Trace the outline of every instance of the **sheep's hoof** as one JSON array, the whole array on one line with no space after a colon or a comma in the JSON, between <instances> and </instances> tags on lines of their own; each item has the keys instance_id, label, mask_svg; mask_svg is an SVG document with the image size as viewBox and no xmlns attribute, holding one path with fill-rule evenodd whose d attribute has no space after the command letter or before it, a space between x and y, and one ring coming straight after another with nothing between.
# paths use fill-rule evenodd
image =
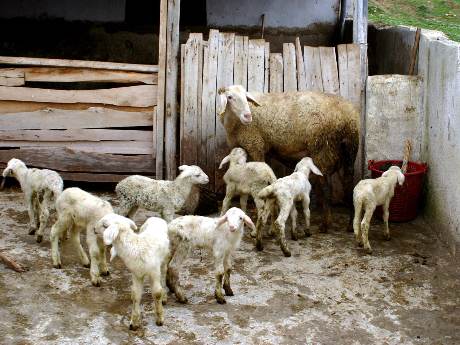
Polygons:
<instances>
[{"instance_id":1,"label":"sheep's hoof","mask_svg":"<svg viewBox=\"0 0 460 345\"><path fill-rule=\"evenodd\" d=\"M226 301L224 297L219 295L215 294L215 296L217 303L222 304L226 304Z\"/></svg>"},{"instance_id":2,"label":"sheep's hoof","mask_svg":"<svg viewBox=\"0 0 460 345\"><path fill-rule=\"evenodd\" d=\"M256 237L256 232L252 231L251 230L250 235L253 239L254 238Z\"/></svg>"},{"instance_id":3,"label":"sheep's hoof","mask_svg":"<svg viewBox=\"0 0 460 345\"><path fill-rule=\"evenodd\" d=\"M307 231L305 233L305 237L307 237L307 238L311 236L311 232Z\"/></svg>"},{"instance_id":4,"label":"sheep's hoof","mask_svg":"<svg viewBox=\"0 0 460 345\"><path fill-rule=\"evenodd\" d=\"M90 268L90 264L89 263L87 264L83 264L83 267L88 268Z\"/></svg>"},{"instance_id":5,"label":"sheep's hoof","mask_svg":"<svg viewBox=\"0 0 460 345\"><path fill-rule=\"evenodd\" d=\"M358 242L358 247L362 248L363 247L363 243L362 242Z\"/></svg>"},{"instance_id":6,"label":"sheep's hoof","mask_svg":"<svg viewBox=\"0 0 460 345\"><path fill-rule=\"evenodd\" d=\"M36 231L36 229L35 228L31 228L28 233L30 235L34 235Z\"/></svg>"},{"instance_id":7,"label":"sheep's hoof","mask_svg":"<svg viewBox=\"0 0 460 345\"><path fill-rule=\"evenodd\" d=\"M282 248L282 251L285 257L291 257L291 252L289 250L285 249Z\"/></svg>"},{"instance_id":8,"label":"sheep's hoof","mask_svg":"<svg viewBox=\"0 0 460 345\"><path fill-rule=\"evenodd\" d=\"M159 326L163 326L164 322L163 320L156 320L156 325Z\"/></svg>"},{"instance_id":9,"label":"sheep's hoof","mask_svg":"<svg viewBox=\"0 0 460 345\"><path fill-rule=\"evenodd\" d=\"M262 251L263 250L263 246L261 242L257 242L256 245L256 247L258 251Z\"/></svg>"},{"instance_id":10,"label":"sheep's hoof","mask_svg":"<svg viewBox=\"0 0 460 345\"><path fill-rule=\"evenodd\" d=\"M101 286L101 282L99 280L95 282L92 281L92 285L96 287L100 287Z\"/></svg>"},{"instance_id":11,"label":"sheep's hoof","mask_svg":"<svg viewBox=\"0 0 460 345\"><path fill-rule=\"evenodd\" d=\"M188 303L188 299L186 297L182 297L176 296L179 303L183 304L187 304Z\"/></svg>"},{"instance_id":12,"label":"sheep's hoof","mask_svg":"<svg viewBox=\"0 0 460 345\"><path fill-rule=\"evenodd\" d=\"M291 235L292 240L294 241L298 241L298 239L297 235Z\"/></svg>"},{"instance_id":13,"label":"sheep's hoof","mask_svg":"<svg viewBox=\"0 0 460 345\"><path fill-rule=\"evenodd\" d=\"M372 255L372 249L371 248L367 248L366 247L365 252L370 255L371 253Z\"/></svg>"},{"instance_id":14,"label":"sheep's hoof","mask_svg":"<svg viewBox=\"0 0 460 345\"><path fill-rule=\"evenodd\" d=\"M129 329L130 330L134 331L137 330L139 328L139 326L135 325L134 325L131 323L130 322Z\"/></svg>"},{"instance_id":15,"label":"sheep's hoof","mask_svg":"<svg viewBox=\"0 0 460 345\"><path fill-rule=\"evenodd\" d=\"M326 233L328 232L328 228L327 226L323 224L324 225L320 225L319 228L319 232L322 233Z\"/></svg>"},{"instance_id":16,"label":"sheep's hoof","mask_svg":"<svg viewBox=\"0 0 460 345\"><path fill-rule=\"evenodd\" d=\"M226 287L224 286L225 295L228 296L234 296L234 294L231 288L232 287Z\"/></svg>"},{"instance_id":17,"label":"sheep's hoof","mask_svg":"<svg viewBox=\"0 0 460 345\"><path fill-rule=\"evenodd\" d=\"M101 275L104 276L109 276L110 275L110 271L106 270L108 271L102 272L101 271Z\"/></svg>"},{"instance_id":18,"label":"sheep's hoof","mask_svg":"<svg viewBox=\"0 0 460 345\"><path fill-rule=\"evenodd\" d=\"M60 263L58 264L53 264L53 267L57 269L61 269L62 267Z\"/></svg>"},{"instance_id":19,"label":"sheep's hoof","mask_svg":"<svg viewBox=\"0 0 460 345\"><path fill-rule=\"evenodd\" d=\"M37 243L41 243L43 239L43 235L37 235L36 240Z\"/></svg>"},{"instance_id":20,"label":"sheep's hoof","mask_svg":"<svg viewBox=\"0 0 460 345\"><path fill-rule=\"evenodd\" d=\"M390 241L391 239L390 235L388 234L389 235L385 235L384 237L386 241Z\"/></svg>"}]
</instances>

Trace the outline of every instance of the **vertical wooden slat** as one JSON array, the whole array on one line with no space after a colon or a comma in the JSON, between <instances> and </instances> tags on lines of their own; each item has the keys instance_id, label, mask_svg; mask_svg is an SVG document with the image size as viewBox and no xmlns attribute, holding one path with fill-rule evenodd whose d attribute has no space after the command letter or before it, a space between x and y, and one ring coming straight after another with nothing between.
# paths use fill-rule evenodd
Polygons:
<instances>
[{"instance_id":1,"label":"vertical wooden slat","mask_svg":"<svg viewBox=\"0 0 460 345\"><path fill-rule=\"evenodd\" d=\"M196 143L197 147L197 159L196 164L203 167L206 162L206 147L201 146L202 135L206 130L204 127L207 125L203 122L202 111L202 103L203 81L203 57L204 47L208 44L201 39L201 45L198 50L198 88L197 93L198 97L197 104L197 139Z\"/></svg>"},{"instance_id":2,"label":"vertical wooden slat","mask_svg":"<svg viewBox=\"0 0 460 345\"><path fill-rule=\"evenodd\" d=\"M205 54L203 68L203 81L202 104L202 130L203 128L201 139L202 137L201 145L206 147L206 166L203 167L210 180L209 185L212 190L214 190L215 172L215 144L216 122L216 102L217 80L218 57L219 39L219 32L216 30L210 30L208 42L208 46L204 49L207 54Z\"/></svg>"},{"instance_id":3,"label":"vertical wooden slat","mask_svg":"<svg viewBox=\"0 0 460 345\"><path fill-rule=\"evenodd\" d=\"M266 42L264 48L264 93L268 93L269 89L269 63L270 47L270 43L268 42Z\"/></svg>"},{"instance_id":4,"label":"vertical wooden slat","mask_svg":"<svg viewBox=\"0 0 460 345\"><path fill-rule=\"evenodd\" d=\"M248 36L235 36L235 53L234 76L234 84L241 85L246 89L247 87L247 80L248 58Z\"/></svg>"},{"instance_id":5,"label":"vertical wooden slat","mask_svg":"<svg viewBox=\"0 0 460 345\"><path fill-rule=\"evenodd\" d=\"M320 47L319 50L320 52L321 70L323 85L324 92L334 94L339 94L339 85L338 78L337 63L335 51L335 47Z\"/></svg>"},{"instance_id":6,"label":"vertical wooden slat","mask_svg":"<svg viewBox=\"0 0 460 345\"><path fill-rule=\"evenodd\" d=\"M355 44L345 44L337 46L340 88L340 95L349 100L360 110L360 95L361 85L359 57L359 46Z\"/></svg>"},{"instance_id":7,"label":"vertical wooden slat","mask_svg":"<svg viewBox=\"0 0 460 345\"><path fill-rule=\"evenodd\" d=\"M321 64L320 59L319 48L310 47L308 46L304 46L304 64L306 75L306 90L317 91L323 92L323 85L321 73Z\"/></svg>"},{"instance_id":8,"label":"vertical wooden slat","mask_svg":"<svg viewBox=\"0 0 460 345\"><path fill-rule=\"evenodd\" d=\"M349 99L349 88L348 90L349 82L348 67L347 48L347 44L342 44L337 46L337 57L338 63L339 79L340 91L340 95L346 99Z\"/></svg>"},{"instance_id":9,"label":"vertical wooden slat","mask_svg":"<svg viewBox=\"0 0 460 345\"><path fill-rule=\"evenodd\" d=\"M163 157L164 149L164 123L165 109L166 67L167 45L167 16L168 0L161 0L160 7L160 20L159 43L159 57L158 64L159 68L158 77L157 105L156 118L156 132L153 140L156 140L156 175L157 179L162 179L163 175L164 161Z\"/></svg>"},{"instance_id":10,"label":"vertical wooden slat","mask_svg":"<svg viewBox=\"0 0 460 345\"><path fill-rule=\"evenodd\" d=\"M306 79L304 61L299 37L297 37L295 41L296 65L297 63L297 73L298 91L302 91L306 90Z\"/></svg>"},{"instance_id":11,"label":"vertical wooden slat","mask_svg":"<svg viewBox=\"0 0 460 345\"><path fill-rule=\"evenodd\" d=\"M177 98L178 64L178 57L180 45L179 40L180 1L180 0L168 0L167 18L168 18L166 38L167 43L166 60L166 83L165 106L165 145L164 149L165 153L166 177L171 180L175 178L176 174L176 148L177 126Z\"/></svg>"},{"instance_id":12,"label":"vertical wooden slat","mask_svg":"<svg viewBox=\"0 0 460 345\"><path fill-rule=\"evenodd\" d=\"M295 48L293 43L283 43L283 51L284 73L284 92L291 91L297 91L297 80L296 65L296 61Z\"/></svg>"},{"instance_id":13,"label":"vertical wooden slat","mask_svg":"<svg viewBox=\"0 0 460 345\"><path fill-rule=\"evenodd\" d=\"M233 84L234 82L233 76L234 68L234 47L235 33L219 33L219 40L218 62L217 75L217 88L225 87ZM223 192L223 180L222 182L223 171L217 169L220 162L228 152L228 148L226 142L226 133L222 124L219 119L216 123L216 159L215 164L216 168L215 185L215 190L218 192Z\"/></svg>"},{"instance_id":14,"label":"vertical wooden slat","mask_svg":"<svg viewBox=\"0 0 460 345\"><path fill-rule=\"evenodd\" d=\"M180 89L180 125L179 123L180 131L180 138L179 142L180 146L180 155L179 159L181 163L183 160L182 156L184 151L183 152L182 142L184 126L183 120L184 120L184 91L185 69L185 44L181 44L181 60Z\"/></svg>"},{"instance_id":15,"label":"vertical wooden slat","mask_svg":"<svg viewBox=\"0 0 460 345\"><path fill-rule=\"evenodd\" d=\"M283 58L281 53L270 53L270 81L269 92L283 92Z\"/></svg>"},{"instance_id":16,"label":"vertical wooden slat","mask_svg":"<svg viewBox=\"0 0 460 345\"><path fill-rule=\"evenodd\" d=\"M265 56L265 41L261 39L256 39L252 40L249 40L249 48L248 71L248 91L253 92L264 92L264 82L265 74L264 70Z\"/></svg>"}]
</instances>

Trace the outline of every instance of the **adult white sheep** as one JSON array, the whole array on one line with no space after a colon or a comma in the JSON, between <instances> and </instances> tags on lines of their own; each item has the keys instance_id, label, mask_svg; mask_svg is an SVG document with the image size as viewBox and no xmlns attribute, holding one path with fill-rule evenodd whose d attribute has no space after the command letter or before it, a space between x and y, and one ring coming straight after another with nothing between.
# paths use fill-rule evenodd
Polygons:
<instances>
[{"instance_id":1,"label":"adult white sheep","mask_svg":"<svg viewBox=\"0 0 460 345\"><path fill-rule=\"evenodd\" d=\"M296 201L301 201L303 208L305 220L305 235L310 236L309 228L310 226L310 197L311 185L309 181L309 177L310 171L319 176L323 176L321 172L315 165L310 157L306 157L296 164L294 172L290 175L279 179L271 185L265 188L259 193L259 198L266 199L272 198L276 200L279 210L279 214L275 222L275 226L279 235L280 245L284 255L288 257L291 256L285 237L285 224L288 217L291 216L292 230L293 239L297 240L297 233L296 224L297 212L295 204ZM266 214L269 211L265 209L263 217L264 221L267 217ZM261 241L261 236L258 236L256 240ZM262 243L258 246L262 247Z\"/></svg>"},{"instance_id":2,"label":"adult white sheep","mask_svg":"<svg viewBox=\"0 0 460 345\"><path fill-rule=\"evenodd\" d=\"M353 169L359 141L359 115L352 103L338 96L310 91L278 93L248 93L241 85L233 85L218 90L217 106L220 119L226 130L227 142L230 147L243 147L254 161L264 161L266 152L271 151L283 161L297 161L306 156L310 156L325 176L331 175L343 168L344 172L343 184L347 201L350 207L350 219L349 228L351 232L352 208ZM326 231L331 221L329 205L329 196L324 197L323 190L327 183L325 178L320 176L316 179L315 190L318 198L322 200L324 214L320 231Z\"/></svg>"},{"instance_id":3,"label":"adult white sheep","mask_svg":"<svg viewBox=\"0 0 460 345\"><path fill-rule=\"evenodd\" d=\"M175 214L192 214L195 210L199 201L199 185L208 183L210 178L197 166L182 165L178 168L181 172L174 181L155 180L143 176L137 175L129 176L118 183L115 189L118 197L120 198L119 214L128 217L132 219L139 207L152 211L158 212L162 218L169 222L173 219Z\"/></svg>"},{"instance_id":4,"label":"adult white sheep","mask_svg":"<svg viewBox=\"0 0 460 345\"><path fill-rule=\"evenodd\" d=\"M232 255L239 246L243 233L244 223L253 230L256 228L251 220L241 209L233 207L228 210L224 215L218 218L213 218L198 216L188 216L178 217L168 224L168 232L170 241L171 255L171 260L168 268L167 279L167 284L170 290L174 292L179 302L186 303L187 299L179 282L179 272L191 248L202 248L210 250L214 258L215 272L215 297L218 303L222 304L226 303L222 290L222 286L227 296L233 296L233 292L230 285L231 263Z\"/></svg>"},{"instance_id":5,"label":"adult white sheep","mask_svg":"<svg viewBox=\"0 0 460 345\"><path fill-rule=\"evenodd\" d=\"M63 188L63 181L60 175L56 172L51 170L45 169L28 168L23 161L13 158L8 163L3 172L2 188L7 176L14 176L18 181L24 194L29 216L30 224L29 234L32 235L36 233L36 240L38 243L42 242L45 227L46 228L50 213L54 209L56 200L62 192Z\"/></svg>"},{"instance_id":6,"label":"adult white sheep","mask_svg":"<svg viewBox=\"0 0 460 345\"><path fill-rule=\"evenodd\" d=\"M107 214L114 213L110 203L78 188L74 187L64 190L56 201L57 221L52 227L50 236L53 267L58 268L62 267L59 249L59 239L65 231L69 230L71 241L78 253L80 260L84 267L90 267L90 273L91 281L94 286L100 286L101 280L100 274L105 275L109 274L106 261L105 247L102 239L98 239L94 232L94 227L97 221ZM88 246L90 257L90 261L81 245L80 240L80 232L86 228L86 241Z\"/></svg>"},{"instance_id":7,"label":"adult white sheep","mask_svg":"<svg viewBox=\"0 0 460 345\"><path fill-rule=\"evenodd\" d=\"M361 181L355 186L353 196L354 207L355 211L353 225L356 240L360 246L364 245L365 251L371 255L372 249L368 240L368 233L372 216L377 206L382 206L383 210L384 230L385 239L390 240L390 235L388 223L389 213L389 204L394 194L394 190L397 183L401 186L404 185L405 177L401 170L398 166L391 166L388 170L383 173L381 177L374 179L366 179ZM361 216L364 209L364 215L361 221Z\"/></svg>"},{"instance_id":8,"label":"adult white sheep","mask_svg":"<svg viewBox=\"0 0 460 345\"><path fill-rule=\"evenodd\" d=\"M154 300L156 316L156 325L161 326L164 322L164 315L162 302L166 302L165 283L165 279L167 260L169 253L169 244L167 224L163 219L155 217L148 218L141 228L138 234L134 232L138 229L132 220L116 214L111 213L104 216L96 223L94 230L98 237L103 239L105 245L112 245L111 254L111 261L115 256L119 256L132 274L132 292L131 296L133 305L131 319L129 329L134 330L140 326L141 315L140 308L140 302L142 297L144 280L147 276L150 280L152 296Z\"/></svg>"},{"instance_id":9,"label":"adult white sheep","mask_svg":"<svg viewBox=\"0 0 460 345\"><path fill-rule=\"evenodd\" d=\"M276 181L276 177L272 169L265 162L247 162L247 154L245 150L241 148L234 148L222 161L219 167L220 170L226 163L230 164L229 168L224 175L223 179L226 185L226 194L222 204L221 216L230 208L232 198L238 194L240 197L240 205L243 212L246 212L248 196L252 196L257 209L256 233L250 234L255 238L257 233L261 235L262 231L261 227L263 226L261 217L264 206L264 201L257 196L261 190Z\"/></svg>"}]
</instances>

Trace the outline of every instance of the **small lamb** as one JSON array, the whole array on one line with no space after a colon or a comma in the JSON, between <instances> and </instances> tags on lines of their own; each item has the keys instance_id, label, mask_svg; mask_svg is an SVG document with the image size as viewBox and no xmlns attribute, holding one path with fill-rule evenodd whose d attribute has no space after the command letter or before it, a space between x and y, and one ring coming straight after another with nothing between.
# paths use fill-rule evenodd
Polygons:
<instances>
[{"instance_id":1,"label":"small lamb","mask_svg":"<svg viewBox=\"0 0 460 345\"><path fill-rule=\"evenodd\" d=\"M30 227L29 234L32 235L36 233L36 240L39 244L43 239L44 229L46 228L50 213L55 207L55 201L63 191L63 181L60 175L56 172L51 170L45 169L28 168L23 161L13 158L8 163L3 172L3 178L2 187L7 176L13 176L19 181L21 188L24 193L30 221Z\"/></svg>"},{"instance_id":2,"label":"small lamb","mask_svg":"<svg viewBox=\"0 0 460 345\"><path fill-rule=\"evenodd\" d=\"M309 228L310 226L310 197L311 185L308 179L311 170L315 175L323 176L320 170L314 165L313 161L310 157L306 157L297 163L294 172L290 175L279 179L271 185L265 188L259 193L259 197L263 199L272 198L276 199L280 212L275 222L275 226L280 236L280 246L285 256L290 258L291 254L285 239L285 223L290 214L292 225L292 236L295 241L297 238L296 224L297 212L295 205L295 201L302 201L303 208L306 226L305 231L305 236L310 236ZM261 236L257 238L257 247L262 249ZM263 219L266 219L269 210L265 209Z\"/></svg>"},{"instance_id":3,"label":"small lamb","mask_svg":"<svg viewBox=\"0 0 460 345\"><path fill-rule=\"evenodd\" d=\"M238 194L240 197L240 204L242 211L246 213L248 196L251 195L256 206L258 215L256 225L256 233L252 233L251 236L256 237L256 234L262 234L262 221L261 217L264 206L264 200L258 197L259 192L263 189L276 181L276 177L269 165L263 162L247 162L247 152L243 149L238 147L232 149L229 155L224 158L220 164L219 169L229 162L230 164L229 168L223 177L226 187L226 194L222 205L221 216L230 208L232 198Z\"/></svg>"},{"instance_id":4,"label":"small lamb","mask_svg":"<svg viewBox=\"0 0 460 345\"><path fill-rule=\"evenodd\" d=\"M405 177L401 170L398 166L391 166L387 171L383 173L381 177L374 179L366 179L361 181L354 187L353 200L355 212L354 216L353 225L354 232L357 243L365 249L369 255L373 252L368 240L368 233L372 216L377 206L383 206L384 234L386 239L390 241L390 235L388 223L389 211L389 204L394 194L394 190L397 182L401 187L404 183ZM361 221L361 218L363 207L364 209L364 215Z\"/></svg>"},{"instance_id":5,"label":"small lamb","mask_svg":"<svg viewBox=\"0 0 460 345\"><path fill-rule=\"evenodd\" d=\"M62 267L59 250L59 239L66 230L69 230L71 241L78 252L80 260L84 267L90 267L90 271L91 281L94 286L100 286L101 280L100 273L105 276L109 275L106 260L105 247L102 239L98 239L93 230L95 225L103 216L114 212L110 203L82 190L79 188L74 187L64 190L56 201L57 221L52 227L50 236L53 267L58 268ZM90 257L90 261L81 245L80 240L80 232L86 228L86 241L88 246Z\"/></svg>"},{"instance_id":6,"label":"small lamb","mask_svg":"<svg viewBox=\"0 0 460 345\"><path fill-rule=\"evenodd\" d=\"M163 219L169 222L173 219L175 214L189 214L194 212L199 202L199 184L207 184L209 180L208 176L197 166L191 166L183 165L178 168L181 172L174 181L155 180L143 176L137 175L129 176L118 183L115 189L118 197L121 199L119 209L119 214L133 219L138 208L141 207L151 211L155 211L159 213Z\"/></svg>"},{"instance_id":7,"label":"small lamb","mask_svg":"<svg viewBox=\"0 0 460 345\"><path fill-rule=\"evenodd\" d=\"M243 223L254 230L255 226L249 217L240 209L235 207L229 209L224 215L218 218L213 218L198 216L185 216L177 218L168 224L168 232L171 244L171 260L168 269L167 278L166 282L170 290L175 293L176 297L180 303L187 303L187 299L182 288L179 283L178 271L180 272L181 266L185 260L191 248L204 248L210 250L214 257L216 285L215 286L215 298L219 304L224 304L226 301L222 292L222 286L227 296L233 296L233 292L230 285L231 263L231 257L234 252L239 246L243 234L244 228Z\"/></svg>"},{"instance_id":8,"label":"small lamb","mask_svg":"<svg viewBox=\"0 0 460 345\"><path fill-rule=\"evenodd\" d=\"M132 292L131 296L133 305L131 319L129 329L136 330L140 325L141 314L140 309L140 303L142 296L145 276L150 279L151 291L155 304L156 318L156 325L161 326L164 322L164 315L162 301L166 303L165 280L167 261L169 254L169 244L167 224L163 219L155 217L148 218L141 228L138 234L134 232L138 229L132 220L116 214L111 213L106 215L97 222L95 226L94 231L99 238L103 238L105 245L112 245L111 254L111 261L115 256L119 256L132 274Z\"/></svg>"}]
</instances>

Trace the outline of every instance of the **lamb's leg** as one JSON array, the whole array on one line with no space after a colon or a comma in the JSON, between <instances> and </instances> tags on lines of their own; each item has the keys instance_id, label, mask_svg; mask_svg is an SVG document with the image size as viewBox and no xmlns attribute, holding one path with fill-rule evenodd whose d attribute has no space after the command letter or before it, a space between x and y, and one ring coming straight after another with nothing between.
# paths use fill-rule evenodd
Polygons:
<instances>
[{"instance_id":1,"label":"lamb's leg","mask_svg":"<svg viewBox=\"0 0 460 345\"><path fill-rule=\"evenodd\" d=\"M128 217L132 219L134 216L137 210L137 206L133 204L133 203L122 196L120 199L120 202L118 210L118 214L122 216Z\"/></svg>"},{"instance_id":2,"label":"lamb's leg","mask_svg":"<svg viewBox=\"0 0 460 345\"><path fill-rule=\"evenodd\" d=\"M292 207L290 212L291 226L291 236L292 240L296 241L298 240L297 231L296 226L297 228L297 217L298 213L296 209L295 202Z\"/></svg>"},{"instance_id":3,"label":"lamb's leg","mask_svg":"<svg viewBox=\"0 0 460 345\"><path fill-rule=\"evenodd\" d=\"M268 207L263 200L258 198L259 197L255 197L254 200L256 206L257 212L256 231L252 230L250 234L251 237L256 237L257 248L258 250L262 250L263 249L262 240L263 234L263 230L267 220L269 211Z\"/></svg>"},{"instance_id":4,"label":"lamb's leg","mask_svg":"<svg viewBox=\"0 0 460 345\"><path fill-rule=\"evenodd\" d=\"M184 291L180 284L179 277L179 273L182 265L188 253L188 247L184 243L180 243L177 248L169 265L167 272L167 285L172 292L174 292L177 299L180 303L187 303L187 299L185 295Z\"/></svg>"},{"instance_id":5,"label":"lamb's leg","mask_svg":"<svg viewBox=\"0 0 460 345\"><path fill-rule=\"evenodd\" d=\"M214 294L216 299L219 304L225 304L226 302L224 295L222 291L224 273L225 273L224 269L223 260L224 259L222 255L216 255L215 253L214 257L215 265L215 292Z\"/></svg>"},{"instance_id":6,"label":"lamb's leg","mask_svg":"<svg viewBox=\"0 0 460 345\"><path fill-rule=\"evenodd\" d=\"M383 211L384 229L384 235L386 240L390 240L390 235L388 222L389 216L389 208L390 200L388 200L383 206Z\"/></svg>"},{"instance_id":7,"label":"lamb's leg","mask_svg":"<svg viewBox=\"0 0 460 345\"><path fill-rule=\"evenodd\" d=\"M52 226L50 234L51 250L52 260L54 268L60 268L62 267L59 250L59 239L64 231L65 232L68 229L73 226L73 222L72 217L68 214L64 214L60 213L62 214L58 214L58 218L55 224Z\"/></svg>"},{"instance_id":8,"label":"lamb's leg","mask_svg":"<svg viewBox=\"0 0 460 345\"><path fill-rule=\"evenodd\" d=\"M270 217L270 225L268 233L271 237L272 236L275 234L275 223L277 210L277 206L274 200L275 199L273 199L266 201L269 203Z\"/></svg>"},{"instance_id":9,"label":"lamb's leg","mask_svg":"<svg viewBox=\"0 0 460 345\"><path fill-rule=\"evenodd\" d=\"M354 205L354 211L353 228L356 242L357 242L359 246L363 246L362 237L362 233L360 223L361 218L362 214L362 209L363 203L359 200L355 200Z\"/></svg>"},{"instance_id":10,"label":"lamb's leg","mask_svg":"<svg viewBox=\"0 0 460 345\"><path fill-rule=\"evenodd\" d=\"M370 222L374 211L376 207L375 205L367 205L364 215L363 219L361 222L362 239L364 246L364 248L368 254L372 254L372 249L369 242L368 238L368 234L370 225Z\"/></svg>"},{"instance_id":11,"label":"lamb's leg","mask_svg":"<svg viewBox=\"0 0 460 345\"><path fill-rule=\"evenodd\" d=\"M97 241L98 241L99 255L100 260L99 261L100 274L103 276L109 276L110 274L109 270L108 270L106 254L106 247L101 239L98 238Z\"/></svg>"},{"instance_id":12,"label":"lamb's leg","mask_svg":"<svg viewBox=\"0 0 460 345\"><path fill-rule=\"evenodd\" d=\"M162 304L165 305L167 302L167 297L168 299L166 287L167 286L166 282L166 278L168 262L168 260L170 259L166 258L161 265L161 283L163 290L162 300Z\"/></svg>"},{"instance_id":13,"label":"lamb's leg","mask_svg":"<svg viewBox=\"0 0 460 345\"><path fill-rule=\"evenodd\" d=\"M52 194L50 191L46 191L43 196L43 200L40 206L40 224L38 230L36 234L36 240L38 243L42 242L44 231L47 225L49 217L49 211L52 206L53 201L52 198Z\"/></svg>"},{"instance_id":14,"label":"lamb's leg","mask_svg":"<svg viewBox=\"0 0 460 345\"><path fill-rule=\"evenodd\" d=\"M151 291L155 306L156 318L156 325L162 326L164 322L164 314L162 301L163 297L164 291L161 284L161 267L156 267L151 275Z\"/></svg>"},{"instance_id":15,"label":"lamb's leg","mask_svg":"<svg viewBox=\"0 0 460 345\"><path fill-rule=\"evenodd\" d=\"M90 272L91 282L93 286L100 287L102 280L100 276L99 265L100 260L101 262L99 246L97 240L97 238L93 230L93 225L89 224L86 230L86 237L87 245L89 250L90 258Z\"/></svg>"},{"instance_id":16,"label":"lamb's leg","mask_svg":"<svg viewBox=\"0 0 460 345\"><path fill-rule=\"evenodd\" d=\"M140 325L141 314L140 309L140 305L143 289L143 277L137 277L134 275L132 275L132 291L131 295L132 301L132 311L130 324L129 329L134 330L138 329Z\"/></svg>"},{"instance_id":17,"label":"lamb's leg","mask_svg":"<svg viewBox=\"0 0 460 345\"><path fill-rule=\"evenodd\" d=\"M36 226L37 221L35 217L35 207L32 194L33 193L29 193L25 195L25 199L27 207L29 218L30 224L29 235L34 235L37 229L37 224Z\"/></svg>"},{"instance_id":18,"label":"lamb's leg","mask_svg":"<svg viewBox=\"0 0 460 345\"><path fill-rule=\"evenodd\" d=\"M70 234L70 239L73 246L77 252L81 263L84 267L89 268L90 266L90 262L86 253L81 244L80 239L80 233L81 229L76 227L77 226L73 226L71 229Z\"/></svg>"},{"instance_id":19,"label":"lamb's leg","mask_svg":"<svg viewBox=\"0 0 460 345\"><path fill-rule=\"evenodd\" d=\"M224 267L223 287L226 296L233 296L234 294L231 288L230 282L231 268L231 256L228 254L224 256L224 263L223 261Z\"/></svg>"},{"instance_id":20,"label":"lamb's leg","mask_svg":"<svg viewBox=\"0 0 460 345\"><path fill-rule=\"evenodd\" d=\"M127 214L127 217L133 220L137 211L139 207L136 205L135 205L132 207L131 208Z\"/></svg>"},{"instance_id":21,"label":"lamb's leg","mask_svg":"<svg viewBox=\"0 0 460 345\"><path fill-rule=\"evenodd\" d=\"M245 194L241 194L240 197L240 206L242 211L246 213L247 209L248 196L250 195Z\"/></svg>"},{"instance_id":22,"label":"lamb's leg","mask_svg":"<svg viewBox=\"0 0 460 345\"><path fill-rule=\"evenodd\" d=\"M291 255L290 251L287 244L285 236L285 225L290 212L293 205L293 201L287 200L283 200L285 201L280 202L281 205L279 214L275 223L276 228L279 235L280 245L281 249L286 257L290 257Z\"/></svg>"},{"instance_id":23,"label":"lamb's leg","mask_svg":"<svg viewBox=\"0 0 460 345\"><path fill-rule=\"evenodd\" d=\"M221 216L225 214L227 212L231 205L231 202L234 196L235 190L234 192L234 188L229 185L227 185L226 190L226 194L222 203L222 205Z\"/></svg>"},{"instance_id":24,"label":"lamb's leg","mask_svg":"<svg viewBox=\"0 0 460 345\"><path fill-rule=\"evenodd\" d=\"M310 203L310 198L309 194L304 194L303 198L302 199L302 205L304 214L305 222L305 228L304 232L306 237L307 237L311 236L310 229L310 207L309 209Z\"/></svg>"},{"instance_id":25,"label":"lamb's leg","mask_svg":"<svg viewBox=\"0 0 460 345\"><path fill-rule=\"evenodd\" d=\"M327 181L323 176L317 178L317 183L315 183L315 191L318 198L322 206L323 212L323 217L321 225L320 223L319 232L326 233L331 223L331 211L329 205L329 199L330 201L327 185Z\"/></svg>"}]
</instances>

